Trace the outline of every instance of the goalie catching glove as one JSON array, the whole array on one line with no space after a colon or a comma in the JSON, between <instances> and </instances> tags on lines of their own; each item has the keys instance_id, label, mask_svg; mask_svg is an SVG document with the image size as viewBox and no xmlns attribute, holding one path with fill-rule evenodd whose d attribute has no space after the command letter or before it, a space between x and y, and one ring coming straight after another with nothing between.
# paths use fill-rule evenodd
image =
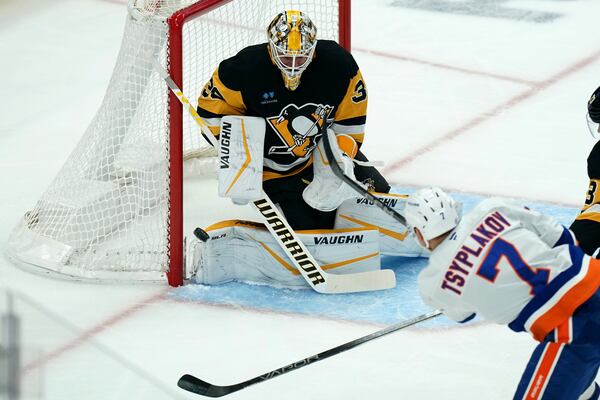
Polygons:
<instances>
[{"instance_id":1,"label":"goalie catching glove","mask_svg":"<svg viewBox=\"0 0 600 400\"><path fill-rule=\"evenodd\" d=\"M326 157L324 147L325 145L322 139L313 153L313 172L314 176L312 181L305 189L302 194L304 201L313 208L318 210L327 212L336 210L340 206L344 200L355 197L356 193L350 186L335 176ZM336 137L333 131L329 129L325 133L329 135L333 153L338 164L347 176L355 180L353 159L359 149L353 138L347 135L339 135Z\"/></svg>"}]
</instances>

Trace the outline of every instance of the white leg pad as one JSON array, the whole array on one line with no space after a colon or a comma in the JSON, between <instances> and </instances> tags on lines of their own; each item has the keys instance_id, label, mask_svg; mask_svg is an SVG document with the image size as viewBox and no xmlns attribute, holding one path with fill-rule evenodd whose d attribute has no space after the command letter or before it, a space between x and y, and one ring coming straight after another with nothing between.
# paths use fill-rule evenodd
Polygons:
<instances>
[{"instance_id":1,"label":"white leg pad","mask_svg":"<svg viewBox=\"0 0 600 400\"><path fill-rule=\"evenodd\" d=\"M241 281L267 284L278 287L301 288L308 288L308 285L265 227L260 224L250 223L244 221L235 220L221 222L206 229L211 238L206 242L201 242L194 238L189 245L193 247L189 253L192 258L191 263L196 271L192 281L196 283L213 285L233 281ZM380 270L379 238L377 229L362 229L300 231L296 233L325 271L334 274L344 274L376 270Z\"/></svg>"},{"instance_id":2,"label":"white leg pad","mask_svg":"<svg viewBox=\"0 0 600 400\"><path fill-rule=\"evenodd\" d=\"M380 244L380 250L382 254L386 255L412 257L429 257L429 252L421 248L417 243L413 235L410 234L406 227L380 209L372 202L365 198L361 197L349 199L343 202L337 211L335 223L335 228L341 228L374 227L379 230ZM401 215L404 215L404 211L407 195L374 193L375 195Z\"/></svg>"}]
</instances>

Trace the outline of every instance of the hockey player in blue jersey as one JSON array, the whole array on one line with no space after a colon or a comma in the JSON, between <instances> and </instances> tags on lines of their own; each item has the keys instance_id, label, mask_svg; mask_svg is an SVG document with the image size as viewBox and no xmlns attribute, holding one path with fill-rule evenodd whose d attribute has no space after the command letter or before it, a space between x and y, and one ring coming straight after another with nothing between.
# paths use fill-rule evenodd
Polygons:
<instances>
[{"instance_id":1,"label":"hockey player in blue jersey","mask_svg":"<svg viewBox=\"0 0 600 400\"><path fill-rule=\"evenodd\" d=\"M582 210L573 223L570 228L574 232L579 244L586 253L594 256L600 259L600 141L598 141L592 149L587 160L587 168L589 180L589 186L586 194L586 198ZM600 140L600 87L598 87L591 96L588 102L588 111L587 116L588 126L593 137Z\"/></svg>"},{"instance_id":2,"label":"hockey player in blue jersey","mask_svg":"<svg viewBox=\"0 0 600 400\"><path fill-rule=\"evenodd\" d=\"M462 323L478 315L484 319L506 325L515 332L528 331L539 343L531 356L516 390L514 399L541 400L587 400L599 398L600 389L595 380L600 363L600 261L587 256L576 244L573 233L552 219L515 202L499 199L487 199L462 218L459 208L452 198L436 187L416 191L407 201L405 214L407 222L420 244L431 251L428 265L419 275L418 284L420 293L425 303L444 312L451 319Z\"/></svg>"}]
</instances>

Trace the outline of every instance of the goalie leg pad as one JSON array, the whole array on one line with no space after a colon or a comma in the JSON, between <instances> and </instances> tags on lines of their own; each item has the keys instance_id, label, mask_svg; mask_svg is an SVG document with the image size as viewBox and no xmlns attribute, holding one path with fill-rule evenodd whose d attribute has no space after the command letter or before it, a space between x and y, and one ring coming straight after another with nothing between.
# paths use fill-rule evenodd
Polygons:
<instances>
[{"instance_id":1,"label":"goalie leg pad","mask_svg":"<svg viewBox=\"0 0 600 400\"><path fill-rule=\"evenodd\" d=\"M211 237L206 243L191 238L191 267L196 271L192 279L194 283L213 285L234 281L261 283L278 287L297 288L308 288L308 285L269 232L262 224L235 220L221 222L205 229ZM378 231L372 228L302 231L296 233L325 271L334 274L355 273L380 269Z\"/></svg>"},{"instance_id":2,"label":"goalie leg pad","mask_svg":"<svg viewBox=\"0 0 600 400\"><path fill-rule=\"evenodd\" d=\"M379 230L380 244L381 254L394 256L417 257L429 257L429 252L418 245L413 235L410 235L408 229L393 218L378 208L374 203L363 197L345 200L337 211L334 227L339 229L344 228L371 227ZM404 215L406 200L408 196L404 195L383 193L373 193L381 200L400 214Z\"/></svg>"}]
</instances>

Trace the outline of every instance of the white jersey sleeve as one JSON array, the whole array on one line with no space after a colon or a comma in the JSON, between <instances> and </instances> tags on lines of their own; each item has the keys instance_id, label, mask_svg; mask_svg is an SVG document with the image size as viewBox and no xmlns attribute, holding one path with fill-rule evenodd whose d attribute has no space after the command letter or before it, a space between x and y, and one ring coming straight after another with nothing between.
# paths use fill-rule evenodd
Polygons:
<instances>
[{"instance_id":1,"label":"white jersey sleeve","mask_svg":"<svg viewBox=\"0 0 600 400\"><path fill-rule=\"evenodd\" d=\"M531 209L515 201L500 199L490 199L480 203L481 211L494 209L505 213L515 220L519 220L523 228L527 229L533 232L546 244L551 247L555 247L564 244L575 244L576 240L574 235L570 230L559 223L553 218Z\"/></svg>"},{"instance_id":2,"label":"white jersey sleeve","mask_svg":"<svg viewBox=\"0 0 600 400\"><path fill-rule=\"evenodd\" d=\"M455 320L462 321L475 314L492 321L503 324L510 324L511 329L531 331L537 337L542 336L570 315L575 303L580 304L594 293L600 280L600 266L589 269L590 260L573 243L573 239L568 230L550 218L511 202L496 199L492 199L481 203L463 218L455 230L433 251L428 265L419 276L419 289L425 303L443 310L446 315Z\"/></svg>"}]
</instances>

